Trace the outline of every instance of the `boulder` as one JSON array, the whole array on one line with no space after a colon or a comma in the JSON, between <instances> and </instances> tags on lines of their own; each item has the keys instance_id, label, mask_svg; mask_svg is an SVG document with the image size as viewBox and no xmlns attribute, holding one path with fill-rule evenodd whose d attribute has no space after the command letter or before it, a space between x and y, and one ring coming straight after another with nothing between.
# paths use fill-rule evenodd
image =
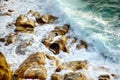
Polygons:
<instances>
[{"instance_id":1,"label":"boulder","mask_svg":"<svg viewBox=\"0 0 120 80\"><path fill-rule=\"evenodd\" d=\"M86 76L83 74L79 72L80 73L71 73L73 72L65 74L64 79L62 80L87 80Z\"/></svg>"},{"instance_id":2,"label":"boulder","mask_svg":"<svg viewBox=\"0 0 120 80\"><path fill-rule=\"evenodd\" d=\"M34 32L35 22L33 20L29 19L26 17L24 16L26 15L20 15L16 20L16 24L15 22L16 27L15 32L21 32L28 33L26 32L33 33Z\"/></svg>"},{"instance_id":3,"label":"boulder","mask_svg":"<svg viewBox=\"0 0 120 80\"><path fill-rule=\"evenodd\" d=\"M58 18L56 17L48 14L44 14L44 15L38 18L36 18L37 23L42 24L47 24L52 23Z\"/></svg>"},{"instance_id":4,"label":"boulder","mask_svg":"<svg viewBox=\"0 0 120 80\"><path fill-rule=\"evenodd\" d=\"M12 73L6 60L5 56L0 52L0 80L12 80Z\"/></svg>"},{"instance_id":5,"label":"boulder","mask_svg":"<svg viewBox=\"0 0 120 80\"><path fill-rule=\"evenodd\" d=\"M51 80L63 80L63 76L60 74L58 74L54 73L53 75L52 73Z\"/></svg>"},{"instance_id":6,"label":"boulder","mask_svg":"<svg viewBox=\"0 0 120 80\"><path fill-rule=\"evenodd\" d=\"M68 52L68 48L66 46L67 41L67 37L65 36L62 37L56 41L50 44L49 49L55 54L60 54L58 53L62 50L66 52Z\"/></svg>"},{"instance_id":7,"label":"boulder","mask_svg":"<svg viewBox=\"0 0 120 80\"><path fill-rule=\"evenodd\" d=\"M22 78L29 79L36 79L45 80L47 76L47 71L44 65L45 63L45 58L44 53L40 52L36 52L38 53L32 54L19 66L19 68L15 71L14 76L16 79Z\"/></svg>"},{"instance_id":8,"label":"boulder","mask_svg":"<svg viewBox=\"0 0 120 80\"><path fill-rule=\"evenodd\" d=\"M65 69L75 71L82 69L87 69L87 63L89 63L85 60L86 61L71 61L67 63L63 63L57 67L56 72L60 72L60 71Z\"/></svg>"},{"instance_id":9,"label":"boulder","mask_svg":"<svg viewBox=\"0 0 120 80\"><path fill-rule=\"evenodd\" d=\"M107 74L102 75L98 76L98 80L110 80L110 76Z\"/></svg>"}]
</instances>

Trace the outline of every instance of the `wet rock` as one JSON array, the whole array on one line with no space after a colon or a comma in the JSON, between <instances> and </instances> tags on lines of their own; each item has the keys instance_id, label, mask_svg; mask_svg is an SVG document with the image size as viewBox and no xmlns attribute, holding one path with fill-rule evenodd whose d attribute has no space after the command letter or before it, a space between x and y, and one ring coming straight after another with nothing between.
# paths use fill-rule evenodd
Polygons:
<instances>
[{"instance_id":1,"label":"wet rock","mask_svg":"<svg viewBox=\"0 0 120 80\"><path fill-rule=\"evenodd\" d=\"M52 74L51 79L52 80L63 80L63 76L59 74L54 74L56 73Z\"/></svg>"},{"instance_id":2,"label":"wet rock","mask_svg":"<svg viewBox=\"0 0 120 80\"><path fill-rule=\"evenodd\" d=\"M14 34L10 33L8 36L7 40L5 45L7 46L14 42Z\"/></svg>"},{"instance_id":3,"label":"wet rock","mask_svg":"<svg viewBox=\"0 0 120 80\"><path fill-rule=\"evenodd\" d=\"M53 60L54 61L53 65L56 66L60 65L59 64L59 60L53 56L46 54L46 56L49 60Z\"/></svg>"},{"instance_id":4,"label":"wet rock","mask_svg":"<svg viewBox=\"0 0 120 80\"><path fill-rule=\"evenodd\" d=\"M33 10L29 10L27 14L33 14L35 12Z\"/></svg>"},{"instance_id":5,"label":"wet rock","mask_svg":"<svg viewBox=\"0 0 120 80\"><path fill-rule=\"evenodd\" d=\"M68 51L66 45L67 41L67 37L65 36L62 37L56 41L50 44L49 49L55 54L59 54L59 53L61 50L66 51Z\"/></svg>"},{"instance_id":6,"label":"wet rock","mask_svg":"<svg viewBox=\"0 0 120 80\"><path fill-rule=\"evenodd\" d=\"M87 49L88 47L87 43L85 41L81 40L80 39L80 43L76 45L76 48L79 49L83 48Z\"/></svg>"},{"instance_id":7,"label":"wet rock","mask_svg":"<svg viewBox=\"0 0 120 80\"><path fill-rule=\"evenodd\" d=\"M12 73L6 60L5 56L0 52L0 80L12 80Z\"/></svg>"},{"instance_id":8,"label":"wet rock","mask_svg":"<svg viewBox=\"0 0 120 80\"><path fill-rule=\"evenodd\" d=\"M86 42L82 40L80 40L80 42L83 48L87 49L88 47Z\"/></svg>"},{"instance_id":9,"label":"wet rock","mask_svg":"<svg viewBox=\"0 0 120 80\"><path fill-rule=\"evenodd\" d=\"M102 75L101 74L98 78L98 80L110 80L110 76L106 74Z\"/></svg>"},{"instance_id":10,"label":"wet rock","mask_svg":"<svg viewBox=\"0 0 120 80\"><path fill-rule=\"evenodd\" d=\"M45 58L44 53L40 52L36 52L38 53L32 54L19 66L19 68L15 71L14 75L16 79L22 78L21 79L23 78L28 79L35 79L46 80L47 75L47 71L44 65L45 65Z\"/></svg>"},{"instance_id":11,"label":"wet rock","mask_svg":"<svg viewBox=\"0 0 120 80\"><path fill-rule=\"evenodd\" d=\"M0 38L0 42L5 42L6 41L5 38Z\"/></svg>"},{"instance_id":12,"label":"wet rock","mask_svg":"<svg viewBox=\"0 0 120 80\"><path fill-rule=\"evenodd\" d=\"M71 44L72 43L76 43L77 42L77 38L75 37L73 37L72 40Z\"/></svg>"},{"instance_id":13,"label":"wet rock","mask_svg":"<svg viewBox=\"0 0 120 80\"><path fill-rule=\"evenodd\" d=\"M86 76L83 74L79 72L80 73L69 73L65 74L65 76L63 80L87 80Z\"/></svg>"},{"instance_id":14,"label":"wet rock","mask_svg":"<svg viewBox=\"0 0 120 80\"><path fill-rule=\"evenodd\" d=\"M86 61L71 61L67 63L64 63L62 64L57 67L56 72L60 72L60 71L65 69L75 71L82 69L87 69L87 63L89 63L85 60Z\"/></svg>"},{"instance_id":15,"label":"wet rock","mask_svg":"<svg viewBox=\"0 0 120 80\"><path fill-rule=\"evenodd\" d=\"M24 16L26 15L20 15L16 20L16 24L15 22L16 27L15 32L20 32L29 33L33 33L34 32L35 22L33 20L29 19L26 17Z\"/></svg>"},{"instance_id":16,"label":"wet rock","mask_svg":"<svg viewBox=\"0 0 120 80\"><path fill-rule=\"evenodd\" d=\"M37 23L42 24L47 24L52 23L58 18L56 17L48 14L44 14L44 15L38 18L36 18Z\"/></svg>"},{"instance_id":17,"label":"wet rock","mask_svg":"<svg viewBox=\"0 0 120 80\"><path fill-rule=\"evenodd\" d=\"M8 12L14 12L14 10L9 9Z\"/></svg>"},{"instance_id":18,"label":"wet rock","mask_svg":"<svg viewBox=\"0 0 120 80\"><path fill-rule=\"evenodd\" d=\"M34 12L33 15L36 19L36 20L40 18L41 16L39 12ZM39 22L39 21L38 20L38 22Z\"/></svg>"}]
</instances>

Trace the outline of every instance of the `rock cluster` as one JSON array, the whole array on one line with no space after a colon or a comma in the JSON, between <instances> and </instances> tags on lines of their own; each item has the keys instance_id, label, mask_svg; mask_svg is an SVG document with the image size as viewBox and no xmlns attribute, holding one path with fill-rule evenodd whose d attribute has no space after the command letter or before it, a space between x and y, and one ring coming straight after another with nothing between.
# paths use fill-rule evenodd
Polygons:
<instances>
[{"instance_id":1,"label":"rock cluster","mask_svg":"<svg viewBox=\"0 0 120 80\"><path fill-rule=\"evenodd\" d=\"M55 27L55 29L50 32L48 36L44 41L43 39L43 42L47 48L48 47L54 54L60 54L58 53L62 50L65 52L69 52L68 47L66 45L67 41L67 37L65 35L68 31L69 30L69 26L70 25L66 24L65 25L61 27L59 26ZM56 41L55 38L56 38L58 37L58 38Z\"/></svg>"},{"instance_id":2,"label":"rock cluster","mask_svg":"<svg viewBox=\"0 0 120 80\"><path fill-rule=\"evenodd\" d=\"M13 75L2 53L0 53L0 75L0 80L12 80L13 77L13 80L29 79L33 79L46 80L48 75L46 65L49 64L50 64L51 67L54 67L53 74L49 77L51 77L51 80L89 80L86 75L79 71L82 70L87 70L88 68L88 62L87 60L81 61L82 60L74 61L65 62L61 63L59 59L59 58L55 57L57 56L61 53L59 52L62 51L69 53L69 47L71 47L67 45L67 42L69 39L72 40L71 44L78 42L75 47L78 49L79 49L83 48L88 49L88 46L86 42L82 40L78 40L76 37L72 38L68 36L65 35L69 32L70 26L69 24L65 24L62 26L57 26L51 31L49 33L46 38L42 40L42 43L54 54L49 54L42 52L38 52L30 54L29 56L13 73ZM16 20L14 26L15 24L15 34L11 33L7 35L8 36L4 38L0 38L0 42L5 42L5 45L9 45L15 41L15 36L19 34L17 33L33 33L34 35L34 30L36 26L36 24L41 25L53 23L57 20L57 17L54 16L49 14L45 14L41 15L39 12L35 12L31 10L26 14L25 15L23 14L19 15ZM16 48L15 50L16 54L24 54L25 56L25 52L24 48L25 48L32 45L33 44L29 42L31 41L22 41ZM100 80L110 80L110 77L107 75L101 75L97 78ZM61 74L60 73L65 70L71 71L66 73ZM29 14L31 14L34 19L32 19L27 16ZM46 60L52 61L52 65L51 63L47 63ZM13 12L13 10L8 10L8 12Z\"/></svg>"}]
</instances>

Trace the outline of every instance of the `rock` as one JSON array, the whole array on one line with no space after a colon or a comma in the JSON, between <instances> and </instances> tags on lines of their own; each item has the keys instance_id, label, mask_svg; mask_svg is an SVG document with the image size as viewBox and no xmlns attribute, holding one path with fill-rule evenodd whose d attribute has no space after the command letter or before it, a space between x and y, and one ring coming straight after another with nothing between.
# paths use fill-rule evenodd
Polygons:
<instances>
[{"instance_id":1,"label":"rock","mask_svg":"<svg viewBox=\"0 0 120 80\"><path fill-rule=\"evenodd\" d=\"M33 10L29 10L27 14L33 14L35 12Z\"/></svg>"},{"instance_id":2,"label":"rock","mask_svg":"<svg viewBox=\"0 0 120 80\"><path fill-rule=\"evenodd\" d=\"M76 47L78 49L84 48L87 49L88 47L86 42L82 40L79 41L81 42L77 44Z\"/></svg>"},{"instance_id":3,"label":"rock","mask_svg":"<svg viewBox=\"0 0 120 80\"><path fill-rule=\"evenodd\" d=\"M98 78L98 80L110 80L110 76L106 74L102 75L101 74Z\"/></svg>"},{"instance_id":4,"label":"rock","mask_svg":"<svg viewBox=\"0 0 120 80\"><path fill-rule=\"evenodd\" d=\"M87 80L86 76L83 74L79 72L80 73L71 73L73 72L65 74L65 76L63 80Z\"/></svg>"},{"instance_id":5,"label":"rock","mask_svg":"<svg viewBox=\"0 0 120 80\"><path fill-rule=\"evenodd\" d=\"M83 48L87 49L88 47L86 42L82 40L80 40L80 42Z\"/></svg>"},{"instance_id":6,"label":"rock","mask_svg":"<svg viewBox=\"0 0 120 80\"><path fill-rule=\"evenodd\" d=\"M60 65L59 64L59 60L53 56L46 54L46 57L49 59L54 61L53 65L56 66Z\"/></svg>"},{"instance_id":7,"label":"rock","mask_svg":"<svg viewBox=\"0 0 120 80\"><path fill-rule=\"evenodd\" d=\"M6 60L4 55L0 52L0 80L12 80L12 73Z\"/></svg>"},{"instance_id":8,"label":"rock","mask_svg":"<svg viewBox=\"0 0 120 80\"><path fill-rule=\"evenodd\" d=\"M39 12L34 12L33 15L36 19L36 20L41 17Z\"/></svg>"},{"instance_id":9,"label":"rock","mask_svg":"<svg viewBox=\"0 0 120 80\"><path fill-rule=\"evenodd\" d=\"M68 63L71 65L72 65L72 67L75 71L81 69L87 69L87 67L88 61L86 60L82 61L72 61Z\"/></svg>"},{"instance_id":10,"label":"rock","mask_svg":"<svg viewBox=\"0 0 120 80\"><path fill-rule=\"evenodd\" d=\"M77 38L75 37L73 37L72 40L71 44L72 43L73 43L77 42Z\"/></svg>"},{"instance_id":11,"label":"rock","mask_svg":"<svg viewBox=\"0 0 120 80\"><path fill-rule=\"evenodd\" d=\"M62 64L57 67L56 72L60 72L60 71L65 69L75 71L82 69L87 69L87 63L89 63L85 60L86 61L71 61L67 63L64 63Z\"/></svg>"},{"instance_id":12,"label":"rock","mask_svg":"<svg viewBox=\"0 0 120 80\"><path fill-rule=\"evenodd\" d=\"M20 32L29 33L33 33L34 32L35 22L33 20L29 19L26 17L24 16L26 15L20 15L16 20L16 24L15 22L16 27L15 32Z\"/></svg>"},{"instance_id":13,"label":"rock","mask_svg":"<svg viewBox=\"0 0 120 80\"><path fill-rule=\"evenodd\" d=\"M58 18L56 17L48 14L44 14L44 15L38 18L36 18L37 23L42 24L47 24L52 23Z\"/></svg>"},{"instance_id":14,"label":"rock","mask_svg":"<svg viewBox=\"0 0 120 80\"><path fill-rule=\"evenodd\" d=\"M10 10L9 8L8 12L14 12L14 10Z\"/></svg>"},{"instance_id":15,"label":"rock","mask_svg":"<svg viewBox=\"0 0 120 80\"><path fill-rule=\"evenodd\" d=\"M67 41L67 37L65 36L62 37L56 41L50 44L49 49L55 54L59 54L59 53L61 50L66 51L67 51L66 45Z\"/></svg>"},{"instance_id":16,"label":"rock","mask_svg":"<svg viewBox=\"0 0 120 80\"><path fill-rule=\"evenodd\" d=\"M6 41L5 38L0 38L0 42L5 42Z\"/></svg>"},{"instance_id":17,"label":"rock","mask_svg":"<svg viewBox=\"0 0 120 80\"><path fill-rule=\"evenodd\" d=\"M19 66L19 68L15 71L14 76L16 79L22 78L29 79L35 79L46 80L47 75L47 71L44 65L45 63L45 58L44 53L40 52L36 52L38 53L32 54Z\"/></svg>"},{"instance_id":18,"label":"rock","mask_svg":"<svg viewBox=\"0 0 120 80\"><path fill-rule=\"evenodd\" d=\"M5 45L7 46L14 42L14 34L9 34Z\"/></svg>"},{"instance_id":19,"label":"rock","mask_svg":"<svg viewBox=\"0 0 120 80\"><path fill-rule=\"evenodd\" d=\"M46 39L43 39L42 42L46 47L49 47L50 45L50 41Z\"/></svg>"},{"instance_id":20,"label":"rock","mask_svg":"<svg viewBox=\"0 0 120 80\"><path fill-rule=\"evenodd\" d=\"M52 73L51 80L63 80L63 76L59 74L54 73L53 75Z\"/></svg>"}]
</instances>

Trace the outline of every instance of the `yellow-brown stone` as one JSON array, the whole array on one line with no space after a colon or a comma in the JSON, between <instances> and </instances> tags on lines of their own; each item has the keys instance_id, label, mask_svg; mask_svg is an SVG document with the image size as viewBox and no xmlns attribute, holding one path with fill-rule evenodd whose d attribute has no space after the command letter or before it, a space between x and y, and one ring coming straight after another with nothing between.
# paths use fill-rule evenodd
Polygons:
<instances>
[{"instance_id":1,"label":"yellow-brown stone","mask_svg":"<svg viewBox=\"0 0 120 80\"><path fill-rule=\"evenodd\" d=\"M0 80L12 80L12 73L6 60L5 56L0 52Z\"/></svg>"},{"instance_id":2,"label":"yellow-brown stone","mask_svg":"<svg viewBox=\"0 0 120 80\"><path fill-rule=\"evenodd\" d=\"M19 67L15 72L14 74L18 80L20 78L31 79L36 79L45 80L47 76L47 71L45 67L44 66L45 62L45 58L44 53L40 52L36 52L38 53L32 54L19 66Z\"/></svg>"},{"instance_id":3,"label":"yellow-brown stone","mask_svg":"<svg viewBox=\"0 0 120 80\"><path fill-rule=\"evenodd\" d=\"M52 74L51 79L52 80L63 80L63 76L60 74L54 74L56 73Z\"/></svg>"},{"instance_id":4,"label":"yellow-brown stone","mask_svg":"<svg viewBox=\"0 0 120 80\"><path fill-rule=\"evenodd\" d=\"M64 79L62 80L87 80L87 77L83 74L79 72L80 73L71 73L73 72L65 74Z\"/></svg>"}]
</instances>

